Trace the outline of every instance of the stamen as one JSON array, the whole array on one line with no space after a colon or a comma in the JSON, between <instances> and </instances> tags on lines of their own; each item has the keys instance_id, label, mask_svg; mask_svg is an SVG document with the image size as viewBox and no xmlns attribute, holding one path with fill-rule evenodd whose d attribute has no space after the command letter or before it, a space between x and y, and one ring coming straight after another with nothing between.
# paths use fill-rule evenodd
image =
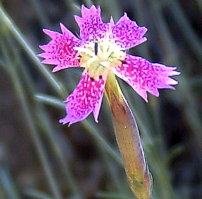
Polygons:
<instances>
[{"instance_id":1,"label":"stamen","mask_svg":"<svg viewBox=\"0 0 202 199\"><path fill-rule=\"evenodd\" d=\"M74 47L74 49L78 51L79 55L81 56L81 60L80 65L83 67L87 68L91 68L93 71L92 77L98 77L95 73L100 74L99 69L103 70L102 67L106 68L106 70L112 70L112 67L116 67L120 65L121 61L125 59L125 52L121 51L121 47L117 46L113 39L110 39L109 34L107 32L105 38L98 40L89 42L89 43L82 47Z\"/></svg>"},{"instance_id":2,"label":"stamen","mask_svg":"<svg viewBox=\"0 0 202 199\"><path fill-rule=\"evenodd\" d=\"M98 43L96 41L94 44L94 50L96 57L98 53Z\"/></svg>"},{"instance_id":3,"label":"stamen","mask_svg":"<svg viewBox=\"0 0 202 199\"><path fill-rule=\"evenodd\" d=\"M93 52L89 49L82 47L75 47L73 48L79 52L82 52L87 54L91 56L91 57L95 57L94 56Z\"/></svg>"}]
</instances>

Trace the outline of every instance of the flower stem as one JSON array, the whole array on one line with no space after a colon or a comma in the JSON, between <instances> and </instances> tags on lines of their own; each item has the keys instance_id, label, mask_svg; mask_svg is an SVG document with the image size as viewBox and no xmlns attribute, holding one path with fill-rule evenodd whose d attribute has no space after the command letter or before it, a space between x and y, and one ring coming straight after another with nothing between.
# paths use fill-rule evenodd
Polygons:
<instances>
[{"instance_id":1,"label":"flower stem","mask_svg":"<svg viewBox=\"0 0 202 199\"><path fill-rule=\"evenodd\" d=\"M151 198L151 184L152 184L148 167L144 155L137 125L134 117L127 103L113 74L109 74L106 84L106 88L105 93L112 112L114 126L116 138L123 160L125 169L131 189L137 197L139 199L147 199Z\"/></svg>"}]
</instances>

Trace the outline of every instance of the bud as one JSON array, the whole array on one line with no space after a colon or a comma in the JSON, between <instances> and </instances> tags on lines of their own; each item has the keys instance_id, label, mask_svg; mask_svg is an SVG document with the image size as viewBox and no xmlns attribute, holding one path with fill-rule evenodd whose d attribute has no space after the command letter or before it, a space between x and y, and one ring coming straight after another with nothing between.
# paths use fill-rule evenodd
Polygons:
<instances>
[{"instance_id":1,"label":"bud","mask_svg":"<svg viewBox=\"0 0 202 199\"><path fill-rule=\"evenodd\" d=\"M152 181L150 177L150 173L145 158L141 142L137 125L134 117L132 113L130 108L127 103L113 74L111 73L108 78L106 84L105 94L112 112L113 121L117 143L124 162L125 169L129 183L131 189L138 199L151 199L151 189Z\"/></svg>"}]
</instances>

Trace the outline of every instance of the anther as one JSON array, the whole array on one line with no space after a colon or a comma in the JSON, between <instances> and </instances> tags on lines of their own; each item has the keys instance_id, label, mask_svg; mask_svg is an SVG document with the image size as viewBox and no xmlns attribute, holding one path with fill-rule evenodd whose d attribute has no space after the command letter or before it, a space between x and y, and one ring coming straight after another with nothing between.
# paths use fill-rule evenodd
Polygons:
<instances>
[{"instance_id":1,"label":"anther","mask_svg":"<svg viewBox=\"0 0 202 199\"><path fill-rule=\"evenodd\" d=\"M98 43L96 41L94 44L94 50L96 56L98 53Z\"/></svg>"}]
</instances>

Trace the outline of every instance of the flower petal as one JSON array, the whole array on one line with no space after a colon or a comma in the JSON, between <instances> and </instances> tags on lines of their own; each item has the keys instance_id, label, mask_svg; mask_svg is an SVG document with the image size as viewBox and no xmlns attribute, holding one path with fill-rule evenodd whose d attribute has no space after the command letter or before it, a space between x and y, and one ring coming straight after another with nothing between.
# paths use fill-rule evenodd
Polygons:
<instances>
[{"instance_id":1,"label":"flower petal","mask_svg":"<svg viewBox=\"0 0 202 199\"><path fill-rule=\"evenodd\" d=\"M146 41L146 39L147 38L143 37L147 30L147 28L138 26L135 21L133 21L128 18L126 12L123 17L122 16L116 24L116 25L112 27L112 33L116 43L123 49L128 49L138 45Z\"/></svg>"},{"instance_id":2,"label":"flower petal","mask_svg":"<svg viewBox=\"0 0 202 199\"><path fill-rule=\"evenodd\" d=\"M101 18L100 15L101 11L100 7L96 8L94 5L89 9L82 5L81 11L82 17L76 16L75 15L75 19L78 24L80 28L80 36L82 40L89 41L93 41L104 37L109 28L109 23L103 23Z\"/></svg>"},{"instance_id":3,"label":"flower petal","mask_svg":"<svg viewBox=\"0 0 202 199\"><path fill-rule=\"evenodd\" d=\"M63 34L45 29L43 31L53 39L46 45L44 45L40 46L41 49L45 51L45 52L38 55L39 56L45 58L42 62L42 63L49 64L57 65L53 70L53 72L59 71L59 70L71 67L78 67L79 65L79 60L78 53L73 47L77 46L81 46L82 42L73 35L69 30L64 27L64 25L60 24L62 32L62 33Z\"/></svg>"},{"instance_id":4,"label":"flower petal","mask_svg":"<svg viewBox=\"0 0 202 199\"><path fill-rule=\"evenodd\" d=\"M99 114L102 101L103 97L103 92L102 94L98 100L95 105L95 107L93 111L94 118L97 123L98 123L98 118ZM104 88L103 89L104 91Z\"/></svg>"},{"instance_id":5,"label":"flower petal","mask_svg":"<svg viewBox=\"0 0 202 199\"><path fill-rule=\"evenodd\" d=\"M84 119L92 112L94 113L94 117L96 122L97 122L97 118L99 113L102 99L103 95L104 88L106 80L104 77L100 76L98 80L94 79L87 74L86 70L82 73L82 77L78 85L71 95L64 101L67 102L66 108L67 116L59 121L61 122L59 123L67 124L65 123L69 123L70 126L73 123L75 123Z\"/></svg>"},{"instance_id":6,"label":"flower petal","mask_svg":"<svg viewBox=\"0 0 202 199\"><path fill-rule=\"evenodd\" d=\"M151 63L143 58L129 55L126 55L126 59L125 60L122 64L121 66L113 68L114 73L125 81L147 102L147 95L146 91L147 91L154 95L158 97L159 95L158 89L161 88L167 88L174 89L174 87L170 85L176 85L178 82L170 78L169 76L177 75L181 74L179 72L175 71L176 67L167 67L164 65L156 63Z\"/></svg>"}]
</instances>

